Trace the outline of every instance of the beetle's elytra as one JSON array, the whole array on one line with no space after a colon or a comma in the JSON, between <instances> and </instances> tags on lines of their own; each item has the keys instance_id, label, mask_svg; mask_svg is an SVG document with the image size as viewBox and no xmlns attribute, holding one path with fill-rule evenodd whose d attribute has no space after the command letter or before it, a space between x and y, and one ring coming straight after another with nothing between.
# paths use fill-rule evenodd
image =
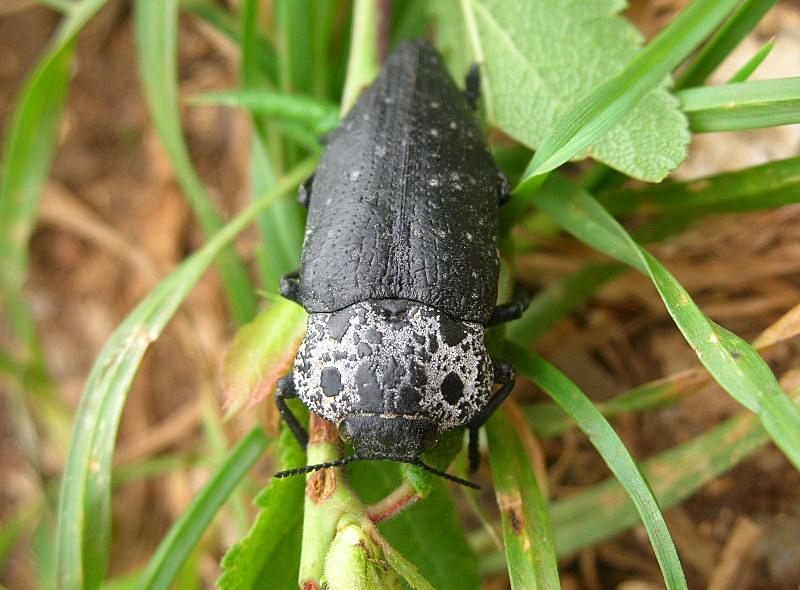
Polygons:
<instances>
[{"instance_id":1,"label":"beetle's elytra","mask_svg":"<svg viewBox=\"0 0 800 590\"><path fill-rule=\"evenodd\" d=\"M442 431L465 426L470 429L470 464L477 467L477 430L513 388L513 371L507 363L489 357L484 344L484 328L520 316L521 303L496 306L499 265L497 246L498 208L507 197L505 184L484 141L473 112L478 76L469 75L466 94L455 86L436 51L423 40L404 43L387 60L382 72L331 136L315 174L301 187L300 200L309 209L300 269L284 278L280 292L309 311L307 334L297 354L292 374L281 380L276 398L280 411L302 445L308 437L283 400L298 396L311 411L338 425L342 438L353 445L356 454L346 460L386 459L420 464L419 454L435 445ZM503 387L492 397L495 382ZM309 471L315 466L279 475Z\"/></svg>"}]
</instances>

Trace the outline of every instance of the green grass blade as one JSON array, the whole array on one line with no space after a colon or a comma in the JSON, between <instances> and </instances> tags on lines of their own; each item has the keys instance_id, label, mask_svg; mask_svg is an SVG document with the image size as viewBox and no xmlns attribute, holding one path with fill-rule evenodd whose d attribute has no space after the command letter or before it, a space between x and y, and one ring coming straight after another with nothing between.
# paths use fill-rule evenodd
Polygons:
<instances>
[{"instance_id":1,"label":"green grass blade","mask_svg":"<svg viewBox=\"0 0 800 590\"><path fill-rule=\"evenodd\" d=\"M643 462L642 468L664 509L678 504L767 444L769 436L753 414L743 412L690 441L656 455ZM565 556L610 537L636 524L638 519L635 509L616 480L610 478L602 483L552 504L552 513L557 551L560 556ZM794 400L800 399L795 391Z\"/></svg>"},{"instance_id":2,"label":"green grass blade","mask_svg":"<svg viewBox=\"0 0 800 590\"><path fill-rule=\"evenodd\" d=\"M637 212L660 215L677 214L695 219L699 216L714 213L749 211L779 207L785 205L800 202L800 157L771 162L741 170L719 174L686 182L669 182L640 189L623 189L601 194L602 202L612 214L619 215Z\"/></svg>"},{"instance_id":3,"label":"green grass blade","mask_svg":"<svg viewBox=\"0 0 800 590\"><path fill-rule=\"evenodd\" d=\"M238 90L221 91L204 93L190 97L186 100L187 104L196 105L220 105L244 108L255 114L264 115L276 119L300 123L309 127L312 132L319 135L323 135L335 129L339 120L339 109L335 104L324 102L308 96L295 94L289 94L264 90L244 89Z\"/></svg>"},{"instance_id":4,"label":"green grass blade","mask_svg":"<svg viewBox=\"0 0 800 590\"><path fill-rule=\"evenodd\" d=\"M598 87L566 111L550 132L535 155L523 176L518 190L533 182L533 178L555 169L590 146L627 113L645 94L665 81L670 72L686 58L694 49L735 7L739 0L697 0L686 8L638 54L620 74Z\"/></svg>"},{"instance_id":5,"label":"green grass blade","mask_svg":"<svg viewBox=\"0 0 800 590\"><path fill-rule=\"evenodd\" d=\"M218 255L231 244L234 238L280 195L295 187L313 168L313 162L307 162L294 170L274 190L255 201L157 286L127 317L110 338L96 360L87 382L75 420L75 427L62 480L58 513L57 554L59 587L65 590L81 588L97 588L105 571L109 549L111 465L117 428L127 395L143 355L151 343L156 340L183 300Z\"/></svg>"},{"instance_id":6,"label":"green grass blade","mask_svg":"<svg viewBox=\"0 0 800 590\"><path fill-rule=\"evenodd\" d=\"M775 44L774 39L771 39L761 47L728 81L728 83L744 82L753 74L771 52Z\"/></svg>"},{"instance_id":7,"label":"green grass blade","mask_svg":"<svg viewBox=\"0 0 800 590\"><path fill-rule=\"evenodd\" d=\"M650 539L665 580L668 589L687 587L678 556L656 499L647 481L617 434L589 399L563 374L536 354L517 346L511 346L508 351L516 369L532 380L547 393L573 418L601 455L607 465L635 505Z\"/></svg>"},{"instance_id":8,"label":"green grass blade","mask_svg":"<svg viewBox=\"0 0 800 590\"><path fill-rule=\"evenodd\" d=\"M678 93L684 111L689 118L691 128L695 133L722 131L731 131L761 128L789 124L800 123L800 77L744 82L715 86L686 89Z\"/></svg>"},{"instance_id":9,"label":"green grass blade","mask_svg":"<svg viewBox=\"0 0 800 590\"><path fill-rule=\"evenodd\" d=\"M237 19L228 11L214 3L204 0L193 0L180 3L180 7L208 24L240 47L244 47L244 42ZM274 84L277 79L277 59L274 48L263 36L258 35L255 41L255 58L258 62L259 72L266 76L267 80Z\"/></svg>"},{"instance_id":10,"label":"green grass blade","mask_svg":"<svg viewBox=\"0 0 800 590\"><path fill-rule=\"evenodd\" d=\"M800 467L800 411L786 396L764 360L743 340L711 321L694 303L689 295L666 269L645 250L638 246L625 231L593 197L561 176L554 174L536 196L535 203L570 233L591 246L636 268L651 278L674 321L702 363L722 387L738 402L758 415L773 440L795 466Z\"/></svg>"},{"instance_id":11,"label":"green grass blade","mask_svg":"<svg viewBox=\"0 0 800 590\"><path fill-rule=\"evenodd\" d=\"M150 590L168 590L183 564L229 496L266 448L269 440L260 427L255 427L239 443L182 515L173 525L167 535L163 538L143 575L141 587Z\"/></svg>"},{"instance_id":12,"label":"green grass blade","mask_svg":"<svg viewBox=\"0 0 800 590\"><path fill-rule=\"evenodd\" d=\"M22 288L27 276L28 259L27 255L28 243L36 221L42 191L57 144L59 123L68 91L71 62L77 34L105 3L105 0L85 0L73 4L68 15L64 17L45 54L26 80L12 113L4 140L2 168L0 175L0 291L12 331L21 344L21 354L28 358L21 365L42 364L35 328L22 295Z\"/></svg>"},{"instance_id":13,"label":"green grass blade","mask_svg":"<svg viewBox=\"0 0 800 590\"><path fill-rule=\"evenodd\" d=\"M511 422L503 411L496 413L487 425L489 455L497 502L500 509L508 570L512 589L558 590L560 585L547 503L528 460L526 452Z\"/></svg>"},{"instance_id":14,"label":"green grass blade","mask_svg":"<svg viewBox=\"0 0 800 590\"><path fill-rule=\"evenodd\" d=\"M377 42L378 20L378 3L373 0L356 0L353 7L353 25L346 80L341 102L341 110L342 116L351 108L364 88L377 76L379 69L379 63Z\"/></svg>"},{"instance_id":15,"label":"green grass blade","mask_svg":"<svg viewBox=\"0 0 800 590\"><path fill-rule=\"evenodd\" d=\"M745 0L733 14L704 46L676 80L676 89L702 85L710 75L738 45L757 25L763 17L775 4L777 0Z\"/></svg>"},{"instance_id":16,"label":"green grass blade","mask_svg":"<svg viewBox=\"0 0 800 590\"><path fill-rule=\"evenodd\" d=\"M140 74L153 122L179 182L193 210L206 237L212 236L222 227L222 223L193 165L182 133L180 113L178 107L177 64L177 49L178 5L176 0L136 0L135 5L135 25ZM256 306L255 296L246 270L238 256L230 249L221 254L218 266L234 320L240 325L254 316Z\"/></svg>"}]
</instances>

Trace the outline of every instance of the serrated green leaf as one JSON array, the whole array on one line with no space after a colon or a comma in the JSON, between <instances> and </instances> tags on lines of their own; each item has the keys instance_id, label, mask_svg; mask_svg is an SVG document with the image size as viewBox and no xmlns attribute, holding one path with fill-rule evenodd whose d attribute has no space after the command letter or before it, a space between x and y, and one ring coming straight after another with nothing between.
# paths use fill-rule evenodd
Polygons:
<instances>
[{"instance_id":1,"label":"serrated green leaf","mask_svg":"<svg viewBox=\"0 0 800 590\"><path fill-rule=\"evenodd\" d=\"M500 0L461 0L466 26L476 60L482 63L482 94L490 122L527 146L539 149L557 121L579 98L621 72L637 53L642 37L631 24L617 14L625 5L623 1L591 0L571 1L527 0L507 2ZM591 146L581 157L589 155L629 175L645 180L658 181L685 159L688 134L685 121L676 101L662 85L650 92L621 120ZM666 83L666 73L660 78Z\"/></svg>"},{"instance_id":2,"label":"serrated green leaf","mask_svg":"<svg viewBox=\"0 0 800 590\"><path fill-rule=\"evenodd\" d=\"M260 402L273 391L278 380L290 367L299 344L305 332L306 314L302 307L288 300L280 298L259 313L253 321L243 326L236 334L224 361L223 370L224 393L226 416L230 416L243 409L249 408Z\"/></svg>"},{"instance_id":3,"label":"serrated green leaf","mask_svg":"<svg viewBox=\"0 0 800 590\"><path fill-rule=\"evenodd\" d=\"M282 479L273 478L257 497L254 503L261 508L250 530L244 538L230 548L222 561L222 574L216 585L222 590L296 590L299 565L305 482L302 476ZM305 463L305 457L288 428L283 428L279 442L280 469L288 469Z\"/></svg>"}]
</instances>

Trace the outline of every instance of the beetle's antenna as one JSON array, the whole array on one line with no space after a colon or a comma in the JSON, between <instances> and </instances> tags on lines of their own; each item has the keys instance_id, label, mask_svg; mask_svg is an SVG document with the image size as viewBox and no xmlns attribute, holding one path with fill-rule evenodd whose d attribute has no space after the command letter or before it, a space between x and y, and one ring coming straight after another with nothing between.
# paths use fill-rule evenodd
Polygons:
<instances>
[{"instance_id":1,"label":"beetle's antenna","mask_svg":"<svg viewBox=\"0 0 800 590\"><path fill-rule=\"evenodd\" d=\"M352 455L342 459L314 465L305 466L279 472L274 474L274 477L279 478L284 478L297 475L304 474L320 470L325 468L341 466L356 461L362 460L365 458L358 455Z\"/></svg>"},{"instance_id":2,"label":"beetle's antenna","mask_svg":"<svg viewBox=\"0 0 800 590\"><path fill-rule=\"evenodd\" d=\"M440 470L434 468L424 463L420 458L414 461L409 461L409 463L420 467L429 472L464 486L476 489L481 489L481 486L473 482L452 475Z\"/></svg>"}]
</instances>

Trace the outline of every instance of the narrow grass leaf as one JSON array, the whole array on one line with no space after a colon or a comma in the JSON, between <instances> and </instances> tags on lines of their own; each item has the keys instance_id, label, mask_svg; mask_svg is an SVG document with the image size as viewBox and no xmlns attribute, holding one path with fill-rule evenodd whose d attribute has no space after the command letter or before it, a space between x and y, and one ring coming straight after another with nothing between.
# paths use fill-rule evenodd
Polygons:
<instances>
[{"instance_id":1,"label":"narrow grass leaf","mask_svg":"<svg viewBox=\"0 0 800 590\"><path fill-rule=\"evenodd\" d=\"M334 130L338 124L339 115L337 106L305 95L283 93L264 90L242 89L236 90L209 92L190 97L185 101L191 105L221 105L248 109L252 113L263 115L276 119L300 123L309 127L312 132L321 136Z\"/></svg>"},{"instance_id":2,"label":"narrow grass leaf","mask_svg":"<svg viewBox=\"0 0 800 590\"><path fill-rule=\"evenodd\" d=\"M662 265L645 250L638 246L625 231L592 196L559 175L553 175L536 196L536 204L576 237L593 247L636 268L651 278L674 321L702 363L725 390L742 405L757 414L777 445L796 466L800 468L800 410L787 398L764 360L743 340L713 322L703 314L683 288Z\"/></svg>"},{"instance_id":3,"label":"narrow grass leaf","mask_svg":"<svg viewBox=\"0 0 800 590\"><path fill-rule=\"evenodd\" d=\"M200 492L162 540L143 574L141 587L150 590L168 590L185 561L197 544L219 510L239 483L266 449L268 439L260 427L256 427L241 440L209 481Z\"/></svg>"},{"instance_id":4,"label":"narrow grass leaf","mask_svg":"<svg viewBox=\"0 0 800 590\"><path fill-rule=\"evenodd\" d=\"M511 359L519 371L524 374L551 396L558 405L572 417L598 451L635 506L647 532L660 566L668 589L687 588L680 562L657 501L647 481L617 434L590 400L563 374L536 354L515 345L509 348Z\"/></svg>"},{"instance_id":5,"label":"narrow grass leaf","mask_svg":"<svg viewBox=\"0 0 800 590\"><path fill-rule=\"evenodd\" d=\"M699 86L704 83L711 74L731 53L748 34L753 31L764 16L775 4L777 0L745 0L734 13L717 31L676 79L676 88Z\"/></svg>"},{"instance_id":6,"label":"narrow grass leaf","mask_svg":"<svg viewBox=\"0 0 800 590\"><path fill-rule=\"evenodd\" d=\"M511 422L503 411L499 411L493 416L487 426L489 455L497 502L500 509L506 557L512 590L534 589L543 590L558 590L560 585L547 503L528 460L528 456Z\"/></svg>"},{"instance_id":7,"label":"narrow grass leaf","mask_svg":"<svg viewBox=\"0 0 800 590\"><path fill-rule=\"evenodd\" d=\"M771 39L766 43L729 79L728 83L744 82L753 74L771 52L775 44L774 39Z\"/></svg>"},{"instance_id":8,"label":"narrow grass leaf","mask_svg":"<svg viewBox=\"0 0 800 590\"><path fill-rule=\"evenodd\" d=\"M4 138L2 169L0 173L0 293L12 333L18 341L18 358L22 371L45 372L36 330L23 296L22 289L27 276L28 260L28 243L36 222L42 190L56 149L59 123L68 92L70 72L76 37L82 28L105 4L105 0L82 0L71 5L69 13L63 18L44 55L25 81L13 109Z\"/></svg>"},{"instance_id":9,"label":"narrow grass leaf","mask_svg":"<svg viewBox=\"0 0 800 590\"><path fill-rule=\"evenodd\" d=\"M696 133L722 131L732 131L761 128L790 124L800 123L800 77L734 83L724 85L686 89L677 93L684 111L689 118L691 128Z\"/></svg>"},{"instance_id":10,"label":"narrow grass leaf","mask_svg":"<svg viewBox=\"0 0 800 590\"><path fill-rule=\"evenodd\" d=\"M274 391L277 382L291 366L297 349L305 333L305 322L307 315L301 306L281 297L272 303L251 322L243 326L237 333L225 358L223 368L223 389L225 412L228 417L243 409L251 408L263 400Z\"/></svg>"},{"instance_id":11,"label":"narrow grass leaf","mask_svg":"<svg viewBox=\"0 0 800 590\"><path fill-rule=\"evenodd\" d=\"M735 212L774 208L789 204L800 202L800 157L775 161L741 170L719 174L685 182L666 182L660 185L636 189L624 189L607 192L599 195L603 204L614 216L637 212L656 215L675 214L693 218L712 213Z\"/></svg>"},{"instance_id":12,"label":"narrow grass leaf","mask_svg":"<svg viewBox=\"0 0 800 590\"><path fill-rule=\"evenodd\" d=\"M269 580L271 590L296 590L299 563L305 482L301 477L280 479L272 478L255 500L259 512L246 536L229 549L222 561L222 574L216 585L222 590L257 590L265 586L265 580ZM279 441L279 469L288 469L305 464L305 456L288 428L283 428Z\"/></svg>"},{"instance_id":13,"label":"narrow grass leaf","mask_svg":"<svg viewBox=\"0 0 800 590\"><path fill-rule=\"evenodd\" d=\"M642 463L642 469L664 509L678 504L691 496L704 485L714 480L767 444L770 439L764 428L752 414L743 412L690 441L651 457ZM617 480L610 479L553 504L552 511L557 551L560 556L565 556L617 534L636 524L638 519L635 509ZM800 399L795 391L795 402Z\"/></svg>"},{"instance_id":14,"label":"narrow grass leaf","mask_svg":"<svg viewBox=\"0 0 800 590\"><path fill-rule=\"evenodd\" d=\"M313 169L313 162L307 162L294 170L272 191L253 203L159 284L127 317L110 338L97 358L90 374L76 415L74 431L62 480L58 511L57 554L59 587L68 590L80 588L97 588L105 571L109 553L111 465L117 428L127 395L143 355L151 343L157 339L181 303L221 251L230 245L235 237L280 195L297 185Z\"/></svg>"},{"instance_id":15,"label":"narrow grass leaf","mask_svg":"<svg viewBox=\"0 0 800 590\"><path fill-rule=\"evenodd\" d=\"M222 226L222 222L193 165L181 129L181 119L178 107L177 56L178 0L136 0L134 5L136 37L140 73L145 95L153 122L179 182L207 238L215 234ZM218 267L234 320L241 325L253 317L256 307L255 297L245 267L233 250L229 249L221 254Z\"/></svg>"},{"instance_id":16,"label":"narrow grass leaf","mask_svg":"<svg viewBox=\"0 0 800 590\"><path fill-rule=\"evenodd\" d=\"M377 40L378 22L378 4L372 0L355 0L353 7L353 24L348 62L346 83L343 92L341 103L341 111L342 115L348 112L358 98L365 87L370 84L377 75L379 70L379 64Z\"/></svg>"},{"instance_id":17,"label":"narrow grass leaf","mask_svg":"<svg viewBox=\"0 0 800 590\"><path fill-rule=\"evenodd\" d=\"M409 561L386 541L381 539L377 541L383 551L385 557L391 568L399 574L409 585L414 590L435 590L434 586L423 576L414 564Z\"/></svg>"},{"instance_id":18,"label":"narrow grass leaf","mask_svg":"<svg viewBox=\"0 0 800 590\"><path fill-rule=\"evenodd\" d=\"M240 30L240 25L234 15L224 8L212 2L205 0L186 0L180 2L180 8L194 15L221 33L239 47L243 47L245 43ZM274 85L277 80L277 59L274 47L261 35L256 35L254 48L255 58L258 63L259 74L264 76Z\"/></svg>"},{"instance_id":19,"label":"narrow grass leaf","mask_svg":"<svg viewBox=\"0 0 800 590\"><path fill-rule=\"evenodd\" d=\"M664 83L670 71L682 62L698 45L735 8L739 0L697 0L688 6L635 57L617 76L597 87L562 114L534 156L520 184L524 186L534 177L555 169L587 148L598 139L637 104L645 94Z\"/></svg>"}]
</instances>

